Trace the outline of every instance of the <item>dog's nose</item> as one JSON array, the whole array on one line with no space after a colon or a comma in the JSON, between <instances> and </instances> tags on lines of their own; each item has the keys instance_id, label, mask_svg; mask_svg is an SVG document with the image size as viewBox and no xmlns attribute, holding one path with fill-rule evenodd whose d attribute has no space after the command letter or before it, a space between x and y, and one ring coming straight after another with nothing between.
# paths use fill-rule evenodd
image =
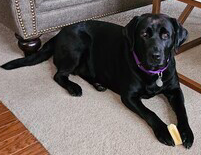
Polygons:
<instances>
[{"instance_id":1,"label":"dog's nose","mask_svg":"<svg viewBox=\"0 0 201 155\"><path fill-rule=\"evenodd\" d=\"M152 55L152 59L158 61L162 58L161 57L160 53L153 53Z\"/></svg>"}]
</instances>

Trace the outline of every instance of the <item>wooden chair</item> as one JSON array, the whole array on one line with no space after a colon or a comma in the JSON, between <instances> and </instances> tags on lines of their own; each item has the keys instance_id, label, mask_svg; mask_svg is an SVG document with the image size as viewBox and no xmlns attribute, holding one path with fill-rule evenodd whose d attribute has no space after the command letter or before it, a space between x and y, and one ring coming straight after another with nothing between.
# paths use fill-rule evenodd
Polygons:
<instances>
[{"instance_id":1,"label":"wooden chair","mask_svg":"<svg viewBox=\"0 0 201 155\"><path fill-rule=\"evenodd\" d=\"M201 2L200 2L193 0L177 0L186 3L187 5L186 7L179 17L178 20L181 24L183 24L190 14L194 7L196 7L201 8ZM200 93L201 93L201 84L198 83L179 73L178 74L179 78L181 83ZM189 49L201 44L201 37L198 38L185 44L181 46L178 52L178 54L179 54L185 51L189 50ZM160 12L161 0L153 0L153 4L152 13L155 14L159 14Z\"/></svg>"}]
</instances>

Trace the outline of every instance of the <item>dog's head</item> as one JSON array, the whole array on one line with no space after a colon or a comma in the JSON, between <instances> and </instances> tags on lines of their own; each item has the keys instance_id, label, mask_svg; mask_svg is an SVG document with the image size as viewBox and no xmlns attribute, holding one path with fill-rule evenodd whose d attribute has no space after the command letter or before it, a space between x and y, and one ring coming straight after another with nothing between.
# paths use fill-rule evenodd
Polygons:
<instances>
[{"instance_id":1,"label":"dog's head","mask_svg":"<svg viewBox=\"0 0 201 155\"><path fill-rule=\"evenodd\" d=\"M151 70L157 70L166 66L171 55L173 51L176 51L181 44L186 40L188 33L186 29L182 27L182 25L175 19L163 14L156 15L150 14L145 14L143 15L134 17L125 27L123 31L124 34L127 39L129 46L131 52L135 51L136 54L141 63L146 69Z\"/></svg>"}]
</instances>

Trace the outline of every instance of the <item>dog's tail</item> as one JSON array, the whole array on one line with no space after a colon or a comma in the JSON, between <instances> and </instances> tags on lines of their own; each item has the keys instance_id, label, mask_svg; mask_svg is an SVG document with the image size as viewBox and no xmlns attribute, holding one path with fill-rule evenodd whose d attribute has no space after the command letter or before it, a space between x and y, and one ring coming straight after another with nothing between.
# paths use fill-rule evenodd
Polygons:
<instances>
[{"instance_id":1,"label":"dog's tail","mask_svg":"<svg viewBox=\"0 0 201 155\"><path fill-rule=\"evenodd\" d=\"M53 38L51 39L43 45L43 47L37 52L31 55L26 57L13 60L1 66L3 68L7 70L15 69L21 67L28 66L32 66L40 63L47 60L53 55L54 49L54 43L53 39L55 38Z\"/></svg>"}]
</instances>

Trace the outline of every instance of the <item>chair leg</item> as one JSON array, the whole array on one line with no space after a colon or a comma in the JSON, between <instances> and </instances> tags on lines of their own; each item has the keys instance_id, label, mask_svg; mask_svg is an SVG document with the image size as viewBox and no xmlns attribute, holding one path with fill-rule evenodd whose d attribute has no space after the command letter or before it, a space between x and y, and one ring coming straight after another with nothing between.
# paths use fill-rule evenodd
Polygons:
<instances>
[{"instance_id":1,"label":"chair leg","mask_svg":"<svg viewBox=\"0 0 201 155\"><path fill-rule=\"evenodd\" d=\"M190 14L194 7L195 6L187 5L186 7L180 16L179 15L178 21L182 24L183 24Z\"/></svg>"},{"instance_id":2,"label":"chair leg","mask_svg":"<svg viewBox=\"0 0 201 155\"><path fill-rule=\"evenodd\" d=\"M192 89L200 93L201 95L201 84L198 83L190 79L179 73L178 74L180 82Z\"/></svg>"},{"instance_id":3,"label":"chair leg","mask_svg":"<svg viewBox=\"0 0 201 155\"><path fill-rule=\"evenodd\" d=\"M194 39L194 40L187 43L186 43L180 47L177 53L177 55L186 51L192 48L201 44L201 37L200 37L196 39Z\"/></svg>"},{"instance_id":4,"label":"chair leg","mask_svg":"<svg viewBox=\"0 0 201 155\"><path fill-rule=\"evenodd\" d=\"M153 0L153 4L152 11L153 14L159 14L160 12L161 0Z\"/></svg>"},{"instance_id":5,"label":"chair leg","mask_svg":"<svg viewBox=\"0 0 201 155\"><path fill-rule=\"evenodd\" d=\"M24 52L25 56L31 55L32 54L38 51L38 50L41 46L41 41L39 37L37 38L24 40L22 37L17 34L15 34L15 35L18 40L18 45L20 49Z\"/></svg>"}]
</instances>

